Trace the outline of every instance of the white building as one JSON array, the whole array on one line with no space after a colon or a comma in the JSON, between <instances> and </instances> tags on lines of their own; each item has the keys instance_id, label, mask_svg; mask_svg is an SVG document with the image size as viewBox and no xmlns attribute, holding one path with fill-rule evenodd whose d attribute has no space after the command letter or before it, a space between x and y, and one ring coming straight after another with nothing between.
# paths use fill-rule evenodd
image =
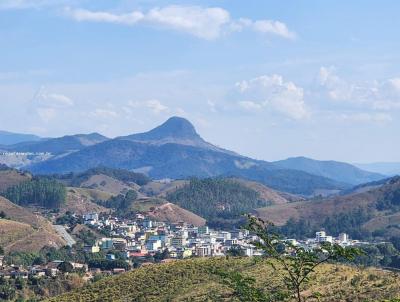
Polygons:
<instances>
[{"instance_id":1,"label":"white building","mask_svg":"<svg viewBox=\"0 0 400 302\"><path fill-rule=\"evenodd\" d=\"M340 243L347 243L349 241L349 237L348 234L344 233L340 233L338 239Z\"/></svg>"}]
</instances>

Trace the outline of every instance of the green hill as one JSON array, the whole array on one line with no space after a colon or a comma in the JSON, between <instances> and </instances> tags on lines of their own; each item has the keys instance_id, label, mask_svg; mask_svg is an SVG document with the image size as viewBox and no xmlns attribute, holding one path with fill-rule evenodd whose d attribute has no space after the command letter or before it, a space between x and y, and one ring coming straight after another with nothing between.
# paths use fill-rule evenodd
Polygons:
<instances>
[{"instance_id":1,"label":"green hill","mask_svg":"<svg viewBox=\"0 0 400 302\"><path fill-rule=\"evenodd\" d=\"M198 179L193 178L189 183L178 189L172 192L168 193L166 199L177 205L194 213L206 219L209 225L214 226L232 225L238 222L244 213L248 213L254 209L268 205L267 201L262 199L259 192L233 179L216 178Z\"/></svg>"},{"instance_id":2,"label":"green hill","mask_svg":"<svg viewBox=\"0 0 400 302\"><path fill-rule=\"evenodd\" d=\"M358 193L352 193L348 195L290 203L257 209L257 215L264 219L271 221L280 226L285 226L296 232L292 234L289 232L288 236L309 236L318 229L323 228L331 234L336 236L341 232L349 233L353 238L360 239L366 239L371 236L386 240L395 237L400 237L400 177L395 177L378 186L372 186L364 192Z\"/></svg>"},{"instance_id":3,"label":"green hill","mask_svg":"<svg viewBox=\"0 0 400 302\"><path fill-rule=\"evenodd\" d=\"M239 301L233 295L232 289L222 283L220 278L212 272L218 269L226 271L232 270L241 271L244 275L256 278L256 285L268 292L278 291L283 285L274 277L271 267L265 263L255 263L252 259L226 258L199 259L185 260L164 264L146 266L116 277L107 278L75 291L45 301L52 302L66 302L83 301L87 302L150 301ZM398 275L373 269L357 269L353 267L341 265L324 265L319 270L304 293L310 295L314 292L318 292L322 295L318 301L350 301L356 302L367 301L379 301L399 297L399 282Z\"/></svg>"}]
</instances>

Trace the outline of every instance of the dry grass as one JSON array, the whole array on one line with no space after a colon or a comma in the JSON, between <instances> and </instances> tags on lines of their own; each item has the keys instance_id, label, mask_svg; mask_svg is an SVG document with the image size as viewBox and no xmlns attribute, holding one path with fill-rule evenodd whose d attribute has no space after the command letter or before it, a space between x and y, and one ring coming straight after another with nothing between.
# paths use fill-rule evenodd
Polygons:
<instances>
[{"instance_id":1,"label":"dry grass","mask_svg":"<svg viewBox=\"0 0 400 302\"><path fill-rule=\"evenodd\" d=\"M80 186L83 188L93 188L100 191L106 192L115 195L117 195L133 189L136 190L140 187L134 184L130 185L128 185L123 182L108 176L106 175L100 174L98 175L94 175L90 177L87 181L83 182Z\"/></svg>"},{"instance_id":2,"label":"dry grass","mask_svg":"<svg viewBox=\"0 0 400 302\"><path fill-rule=\"evenodd\" d=\"M0 220L2 223L0 226L0 240L7 251L37 251L46 246L62 247L65 244L64 240L56 233L51 224L51 223L41 216L17 205L4 198L0 197L0 211L4 211L8 220ZM2 232L1 230L7 230L6 232Z\"/></svg>"},{"instance_id":3,"label":"dry grass","mask_svg":"<svg viewBox=\"0 0 400 302\"><path fill-rule=\"evenodd\" d=\"M0 192L4 191L8 188L16 185L24 181L30 180L31 179L31 175L19 172L20 171L14 170L6 170L4 171L0 171Z\"/></svg>"},{"instance_id":4,"label":"dry grass","mask_svg":"<svg viewBox=\"0 0 400 302\"><path fill-rule=\"evenodd\" d=\"M113 196L108 193L102 191L90 189L76 188L67 188L67 199L65 203L61 209L61 213L65 213L66 211L70 211L80 215L91 212L91 213L95 213L108 212L110 210L93 202L96 200L107 200Z\"/></svg>"},{"instance_id":5,"label":"dry grass","mask_svg":"<svg viewBox=\"0 0 400 302\"><path fill-rule=\"evenodd\" d=\"M160 206L158 206L153 210L148 212L148 215L160 221L164 221L170 223L185 222L189 224L192 224L196 226L201 226L205 225L206 221L205 219L195 214L176 205L171 203L167 203Z\"/></svg>"},{"instance_id":6,"label":"dry grass","mask_svg":"<svg viewBox=\"0 0 400 302\"><path fill-rule=\"evenodd\" d=\"M179 261L166 264L147 266L117 277L106 279L79 290L52 299L49 301L85 301L89 302L94 301L237 301L232 295L232 290L223 284L218 277L210 272L211 269L234 270L240 271L244 274L255 278L257 285L266 292L271 292L284 288L281 279L267 263L254 263L252 259L222 258L213 258L211 259L196 259ZM371 269L362 269L341 265L324 265L319 269L309 285L303 291L303 295L310 295L316 292L321 293L320 301L327 302L335 301L354 302L379 301L400 297L400 282L398 274ZM317 301L310 298L308 301Z\"/></svg>"}]
</instances>

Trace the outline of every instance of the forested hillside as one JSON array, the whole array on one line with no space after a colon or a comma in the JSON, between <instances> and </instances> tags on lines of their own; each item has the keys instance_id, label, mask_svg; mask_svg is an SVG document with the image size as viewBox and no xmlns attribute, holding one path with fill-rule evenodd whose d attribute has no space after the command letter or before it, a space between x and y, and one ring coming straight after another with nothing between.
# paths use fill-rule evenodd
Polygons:
<instances>
[{"instance_id":1,"label":"forested hillside","mask_svg":"<svg viewBox=\"0 0 400 302\"><path fill-rule=\"evenodd\" d=\"M33 205L48 208L58 208L65 202L66 196L66 189L64 185L60 183L55 180L48 178L44 178L36 177L31 180L23 182L14 186L10 187L1 194L11 201L19 205Z\"/></svg>"},{"instance_id":2,"label":"forested hillside","mask_svg":"<svg viewBox=\"0 0 400 302\"><path fill-rule=\"evenodd\" d=\"M214 178L200 179L192 178L189 183L173 192L168 193L166 199L206 219L209 225L214 226L232 225L240 221L242 215L251 211L256 208L266 206L266 202L261 199L257 191L253 190L238 182L232 179Z\"/></svg>"},{"instance_id":3,"label":"forested hillside","mask_svg":"<svg viewBox=\"0 0 400 302\"><path fill-rule=\"evenodd\" d=\"M354 239L373 239L371 238L390 240L394 238L400 237L400 177L394 177L378 187L372 187L368 190L364 192L351 194L343 196L338 196L322 199L318 199L273 206L257 210L258 215L283 227L283 232L289 236L299 238L307 236L312 236L315 231L323 228L332 235L336 236L341 232L349 233Z\"/></svg>"},{"instance_id":4,"label":"forested hillside","mask_svg":"<svg viewBox=\"0 0 400 302\"><path fill-rule=\"evenodd\" d=\"M136 173L128 170L122 169L113 168L105 167L95 167L97 168L92 168L80 173L71 173L60 175L52 175L56 178L64 181L71 186L75 186L79 187L82 183L90 179L90 177L97 175L105 175L126 183L134 183L141 186L147 184L151 179L145 175L141 173Z\"/></svg>"}]
</instances>

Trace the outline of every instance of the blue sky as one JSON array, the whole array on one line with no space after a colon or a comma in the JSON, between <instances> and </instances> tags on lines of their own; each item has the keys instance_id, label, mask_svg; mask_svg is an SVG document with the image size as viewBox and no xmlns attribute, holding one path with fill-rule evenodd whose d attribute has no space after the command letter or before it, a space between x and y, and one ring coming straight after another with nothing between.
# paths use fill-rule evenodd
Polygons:
<instances>
[{"instance_id":1,"label":"blue sky","mask_svg":"<svg viewBox=\"0 0 400 302\"><path fill-rule=\"evenodd\" d=\"M148 130L173 115L186 117L193 122L201 135L210 142L258 159L273 160L302 155L318 159L331 159L354 162L400 161L399 119L400 115L400 42L398 33L400 1L353 1L284 1L250 0L209 1L123 0L119 1L91 0L0 0L0 129L50 136L98 131L111 137Z\"/></svg>"}]
</instances>

